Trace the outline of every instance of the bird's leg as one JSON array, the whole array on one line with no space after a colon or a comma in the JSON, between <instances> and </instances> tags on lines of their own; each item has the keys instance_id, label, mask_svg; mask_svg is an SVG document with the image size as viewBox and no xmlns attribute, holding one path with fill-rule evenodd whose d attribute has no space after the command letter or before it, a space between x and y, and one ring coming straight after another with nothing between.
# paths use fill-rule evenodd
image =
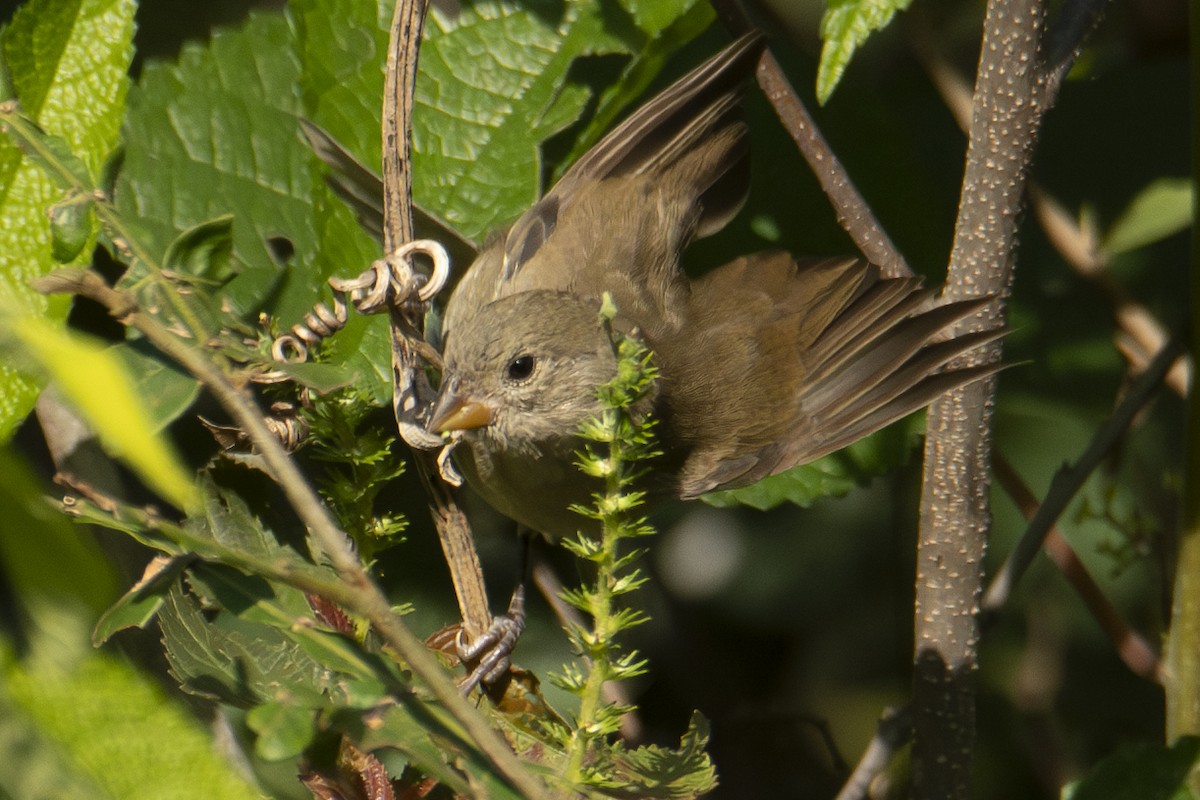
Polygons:
<instances>
[{"instance_id":1,"label":"bird's leg","mask_svg":"<svg viewBox=\"0 0 1200 800\"><path fill-rule=\"evenodd\" d=\"M522 535L523 544L520 571L520 576L505 613L495 617L489 629L471 642L463 642L460 632L456 645L459 657L464 664L476 664L459 688L463 694L467 695L480 684L490 687L500 682L506 675L511 665L511 655L521 634L525 628L525 585L528 578L532 540L530 536Z\"/></svg>"}]
</instances>

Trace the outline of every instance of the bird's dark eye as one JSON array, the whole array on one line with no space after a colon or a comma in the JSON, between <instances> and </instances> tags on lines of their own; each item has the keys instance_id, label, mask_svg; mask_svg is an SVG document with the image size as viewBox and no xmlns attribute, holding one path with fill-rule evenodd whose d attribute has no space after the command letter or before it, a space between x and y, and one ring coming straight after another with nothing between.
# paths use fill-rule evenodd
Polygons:
<instances>
[{"instance_id":1,"label":"bird's dark eye","mask_svg":"<svg viewBox=\"0 0 1200 800\"><path fill-rule=\"evenodd\" d=\"M518 381L522 381L528 379L534 371L535 365L535 358L531 355L526 354L515 358L507 365L506 374L509 380Z\"/></svg>"}]
</instances>

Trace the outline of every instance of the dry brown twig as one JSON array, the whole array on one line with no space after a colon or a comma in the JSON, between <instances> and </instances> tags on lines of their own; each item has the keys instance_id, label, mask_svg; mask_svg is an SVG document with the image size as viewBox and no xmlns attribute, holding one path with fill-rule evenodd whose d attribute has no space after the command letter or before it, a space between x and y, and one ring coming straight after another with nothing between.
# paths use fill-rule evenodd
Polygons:
<instances>
[{"instance_id":1,"label":"dry brown twig","mask_svg":"<svg viewBox=\"0 0 1200 800\"><path fill-rule=\"evenodd\" d=\"M849 235L861 253L889 277L910 276L914 274L907 262L891 240L830 146L774 56L768 47L760 60L756 75L760 87L823 189L835 211L838 222ZM754 26L736 0L710 0L723 24L736 36L747 32Z\"/></svg>"},{"instance_id":2,"label":"dry brown twig","mask_svg":"<svg viewBox=\"0 0 1200 800\"><path fill-rule=\"evenodd\" d=\"M427 4L421 0L397 2L392 24L392 40L388 54L383 113L384 221L384 252L392 252L412 239L414 230L411 197L411 117L419 48ZM431 511L458 599L467 641L474 640L490 629L492 622L482 570L466 516L458 506L449 487L441 479L434 453L414 446L412 458L429 497ZM402 433L411 428L424 429L418 416L431 406L434 394L425 377L420 351L424 341L419 307L394 306L390 309L394 388L394 411Z\"/></svg>"},{"instance_id":3,"label":"dry brown twig","mask_svg":"<svg viewBox=\"0 0 1200 800\"><path fill-rule=\"evenodd\" d=\"M1068 581L1108 636L1120 658L1137 675L1162 683L1162 665L1155 651L1141 634L1127 624L1093 579L1069 542L1051 525L1045 532L1042 549ZM997 456L994 463L995 474L999 482L1030 523L1037 516L1040 505L1032 492L1018 473L1003 459ZM989 590L985 595L983 610L987 614L997 612L1006 599L998 592L994 594Z\"/></svg>"}]
</instances>

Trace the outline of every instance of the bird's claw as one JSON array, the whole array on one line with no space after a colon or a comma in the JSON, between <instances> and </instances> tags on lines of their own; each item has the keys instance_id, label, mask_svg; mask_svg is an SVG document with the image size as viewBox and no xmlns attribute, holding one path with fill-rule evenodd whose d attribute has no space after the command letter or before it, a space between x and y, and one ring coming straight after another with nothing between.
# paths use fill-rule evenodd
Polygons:
<instances>
[{"instance_id":1,"label":"bird's claw","mask_svg":"<svg viewBox=\"0 0 1200 800\"><path fill-rule=\"evenodd\" d=\"M515 589L506 614L494 618L490 628L471 642L465 642L460 631L456 643L459 658L465 664L475 664L460 687L462 694L467 695L479 685L490 686L500 681L511 667L511 655L519 638L525 627L524 586L519 586Z\"/></svg>"}]
</instances>

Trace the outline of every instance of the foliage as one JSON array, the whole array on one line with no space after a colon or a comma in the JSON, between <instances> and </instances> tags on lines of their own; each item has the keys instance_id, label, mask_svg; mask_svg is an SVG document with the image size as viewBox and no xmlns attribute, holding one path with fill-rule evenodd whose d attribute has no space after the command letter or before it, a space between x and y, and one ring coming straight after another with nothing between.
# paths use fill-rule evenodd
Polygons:
<instances>
[{"instance_id":1,"label":"foliage","mask_svg":"<svg viewBox=\"0 0 1200 800\"><path fill-rule=\"evenodd\" d=\"M224 453L194 435L192 412L213 413L194 373L157 354L146 337L127 329L106 347L62 329L67 303L32 291L28 279L95 261L120 274L116 289L238 387L273 369L267 343L328 293L325 278L359 272L379 249L326 184L324 171L298 133L301 118L321 124L365 164L378 167L381 66L390 10L382 0L302 0L184 45L176 58L147 62L129 86L135 7L129 0L28 0L0 35L7 136L0 136L0 347L0 438L23 423L45 375L53 375L114 455L166 506L85 486L68 510L82 525L71 529L17 456L0 455L5 519L0 525L0 560L15 609L0 632L0 793L9 796L187 796L200 784L220 796L297 795L297 768L308 786L361 786L382 773L399 790L426 788L461 796L517 797L506 778L455 718L361 620L331 603L348 591L271 482L260 455L240 442ZM593 514L607 534L571 545L581 560L599 564L597 582L567 595L595 624L567 632L582 661L559 676L582 706L566 723L534 685L521 710L488 711L490 722L539 774L562 775L591 793L682 798L707 792L733 741L755 765L725 783L742 796L793 795L795 772L826 774L825 758L803 767L777 752L779 730L766 723L739 737L747 706L802 708L829 719L833 738L856 747L880 706L905 694L870 666L907 647L871 628L907 601L906 555L881 495L903 495L904 478L862 486L908 462L922 423L913 418L843 452L756 486L707 498L719 506L777 508L771 515L722 517L762 528L754 538L728 534L743 566L728 579L707 578L709 605L642 591L657 619L615 602L647 580L616 543L645 531L631 486L649 445L633 407L646 387L645 354L623 339L623 387L608 387L611 413L589 429L594 448L582 460L607 481ZM431 16L421 63L414 137L415 201L470 240L508 222L649 87L713 51L724 37L711 33L669 64L714 18L700 0L487 0ZM1157 689L1127 675L1054 579L1037 573L1019 610L988 640L981 680L987 697L1014 701L1023 719L1059 711L1072 732L1061 759L1095 765L1069 797L1120 797L1128 784L1183 798L1194 740L1097 759L1115 737L1154 738ZM1022 256L1009 345L1020 366L1006 372L998 417L1005 454L1042 481L1103 415L1122 376L1104 298L1085 288L1034 235ZM386 319L355 317L318 351L318 363L283 369L311 392L267 391L301 408L313 438L296 455L366 562L391 565L412 558L396 489L406 480L386 424L391 368ZM1122 116L1155 121L1119 165L1096 175L1091 165L1117 160L1097 147L1122 126L1094 126L1074 139L1050 128L1043 146L1047 181L1076 208L1115 278L1173 322L1179 319L1178 241L1192 214L1194 189L1171 154L1172 111L1137 105L1177 95L1169 76L1139 74ZM821 124L915 264L942 259L962 152L938 107L889 75L876 87L845 83ZM1156 620L1155 565L1165 540L1115 536L1170 507L1173 427L1156 416L1084 498L1064 529L1135 618ZM771 245L807 252L848 248L790 147L752 97L756 188L746 215L696 257L701 261ZM646 663L667 664L702 604L705 647L675 667L677 693L706 697L673 710L652 737L673 740L693 705L717 722L691 717L677 749L620 744L610 737L622 708L600 702L599 684L614 677L647 691ZM141 669L111 653L147 625L159 626L171 674L185 691L217 707L250 762L257 789L210 750L203 725ZM908 2L829 2L819 66L776 41L827 100L855 52ZM979 779L1002 797L1029 794L1021 723L987 709ZM1058 664L1069 676L1057 696L1031 699L1003 667L1026 656L1026 638L1062 647ZM105 528L160 555L127 592L88 528ZM1063 97L1064 117L1086 120L1110 100L1087 94L1112 84L1102 41L1091 79ZM396 590L399 605L443 621L450 615L407 583ZM654 562L666 585L691 564L684 557ZM812 505L802 536L782 503ZM1000 552L1016 524L998 501ZM105 653L81 653L88 628ZM642 655L612 637L624 628ZM656 554L682 537L668 530Z\"/></svg>"},{"instance_id":2,"label":"foliage","mask_svg":"<svg viewBox=\"0 0 1200 800\"><path fill-rule=\"evenodd\" d=\"M0 86L0 101L19 97L26 114L78 158L75 167L98 176L116 143L129 83L126 73L132 56L134 0L89 0L83 3L42 0L23 5L0 36L0 49L5 67ZM66 318L67 304L62 298L49 300L31 289L28 279L45 273L62 261L87 262L87 246L94 235L94 222L81 209L75 197L32 161L24 158L14 141L0 137L0 213L5 221L0 249L0 309L28 309L59 323ZM17 373L7 358L0 365L0 440L6 440L32 407L40 384L27 374ZM45 212L52 206L57 212L51 217Z\"/></svg>"},{"instance_id":3,"label":"foliage","mask_svg":"<svg viewBox=\"0 0 1200 800\"><path fill-rule=\"evenodd\" d=\"M636 709L604 700L604 684L631 680L645 673L645 664L635 650L623 651L617 636L647 621L644 613L632 607L618 608L619 600L644 585L646 578L634 564L644 553L644 548L621 553L623 541L650 536L655 532L637 512L645 494L636 487L649 470L643 463L660 454L655 448L652 430L655 421L647 412L658 374L651 364L652 354L635 338L618 334L610 327L617 310L606 294L600 314L617 356L617 375L596 390L604 409L600 418L587 421L579 434L586 443L578 465L584 473L599 480L603 488L595 494L592 507L577 506L574 510L596 523L599 532L581 532L576 538L564 540L564 546L579 559L594 566L595 579L581 587L563 591L562 598L591 619L590 629L574 622L565 626L571 647L582 663L568 664L553 678L556 684L579 698L579 710L571 726L554 726L566 754L565 774L570 782L644 797L652 784L658 788L657 796L695 797L713 788L713 768L703 753L705 735L691 728L679 753L656 750L658 764L651 771L645 754L612 752L606 741L620 729L621 718ZM616 770L614 758L623 758L631 768L641 760L643 769ZM689 756L700 760L689 765Z\"/></svg>"},{"instance_id":4,"label":"foliage","mask_svg":"<svg viewBox=\"0 0 1200 800\"><path fill-rule=\"evenodd\" d=\"M821 23L821 36L823 43L816 85L817 98L822 104L829 99L856 50L861 47L872 33L886 27L891 21L896 12L906 10L912 0L828 0Z\"/></svg>"}]
</instances>

